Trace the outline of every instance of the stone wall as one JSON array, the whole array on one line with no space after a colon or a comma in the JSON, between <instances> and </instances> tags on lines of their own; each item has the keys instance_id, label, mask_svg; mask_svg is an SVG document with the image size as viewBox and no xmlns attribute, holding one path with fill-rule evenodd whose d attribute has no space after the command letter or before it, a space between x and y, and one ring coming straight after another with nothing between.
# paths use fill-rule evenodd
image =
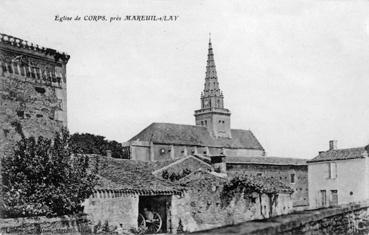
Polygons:
<instances>
[{"instance_id":1,"label":"stone wall","mask_svg":"<svg viewBox=\"0 0 369 235\"><path fill-rule=\"evenodd\" d=\"M101 224L105 224L106 220L111 228L122 224L125 230L136 229L137 227L138 209L139 197L136 195L107 191L103 190L103 191L96 192L88 199L84 203L84 211L93 225Z\"/></svg>"},{"instance_id":2,"label":"stone wall","mask_svg":"<svg viewBox=\"0 0 369 235\"><path fill-rule=\"evenodd\" d=\"M26 137L33 136L37 137L42 136L50 138L63 127L67 127L67 104L66 81L66 65L69 59L69 55L63 54L51 49L42 47L8 35L0 34L0 143L0 159L6 154L11 154L15 143L20 140L22 133ZM2 205L2 197L0 194L0 205ZM0 217L2 217L2 208L0 208ZM2 182L1 173L0 175L0 182ZM0 192L2 188L0 185Z\"/></svg>"},{"instance_id":3,"label":"stone wall","mask_svg":"<svg viewBox=\"0 0 369 235\"><path fill-rule=\"evenodd\" d=\"M251 221L228 227L225 227L197 233L196 234L201 235L216 234L221 235L232 234L236 235L253 234L267 235L282 234L292 235L295 234L369 234L369 201L353 204L348 204L333 208L329 208L316 210L309 210L305 211L259 221Z\"/></svg>"},{"instance_id":4,"label":"stone wall","mask_svg":"<svg viewBox=\"0 0 369 235\"><path fill-rule=\"evenodd\" d=\"M51 137L62 127L67 125L66 65L70 56L60 54L51 49L42 49L35 45L27 46L28 42L12 37L0 34L0 121L1 125L0 134L0 154L3 155L11 146L14 142L20 138L19 133L20 126L26 137L31 136L40 136Z\"/></svg>"},{"instance_id":5,"label":"stone wall","mask_svg":"<svg viewBox=\"0 0 369 235\"><path fill-rule=\"evenodd\" d=\"M43 216L39 217L13 218L4 219L0 219L0 234L64 234L90 234L91 230L86 215L82 215L80 216L68 216L49 218Z\"/></svg>"},{"instance_id":6,"label":"stone wall","mask_svg":"<svg viewBox=\"0 0 369 235\"><path fill-rule=\"evenodd\" d=\"M176 196L172 197L172 226L174 231L178 231L181 226L184 232L190 232L214 228L216 227L238 223L251 220L268 218L272 216L290 213L292 209L292 202L289 194L280 194L272 207L272 213L270 210L270 201L268 196L264 194L260 196L256 193L247 196L243 195L236 197L228 204L224 204L220 196L222 189L222 184L205 184L194 187L185 193L182 197Z\"/></svg>"},{"instance_id":7,"label":"stone wall","mask_svg":"<svg viewBox=\"0 0 369 235\"><path fill-rule=\"evenodd\" d=\"M309 204L308 172L307 166L295 165L277 165L255 164L231 164L227 163L227 170L230 175L239 172L245 173L251 175L256 175L260 174L267 177L275 178L285 183L291 187L294 191L292 198L294 207L299 207L306 208ZM292 182L291 176L293 173L294 181Z\"/></svg>"},{"instance_id":8,"label":"stone wall","mask_svg":"<svg viewBox=\"0 0 369 235\"><path fill-rule=\"evenodd\" d=\"M196 146L177 145L163 144L159 144L142 141L124 142L125 147L130 147L130 157L132 160L153 161L163 161L182 158L191 155L205 155L209 156L214 155L218 155L222 153L226 154L228 156L264 156L264 150L242 149L236 149L216 147Z\"/></svg>"}]
</instances>

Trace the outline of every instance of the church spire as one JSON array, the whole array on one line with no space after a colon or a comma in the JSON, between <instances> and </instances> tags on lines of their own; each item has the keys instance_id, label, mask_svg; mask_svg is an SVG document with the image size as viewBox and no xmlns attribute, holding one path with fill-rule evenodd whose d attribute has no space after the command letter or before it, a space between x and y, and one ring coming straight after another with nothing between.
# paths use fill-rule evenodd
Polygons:
<instances>
[{"instance_id":1,"label":"church spire","mask_svg":"<svg viewBox=\"0 0 369 235\"><path fill-rule=\"evenodd\" d=\"M230 121L231 123L230 117L231 113L228 109L224 108L224 101L223 95L219 87L218 79L216 69L213 50L211 39L209 34L209 40L207 61L205 79L204 89L201 95L201 109L195 111L195 117L196 125L206 127L212 136L216 137L225 138L232 138L231 134Z\"/></svg>"},{"instance_id":2,"label":"church spire","mask_svg":"<svg viewBox=\"0 0 369 235\"><path fill-rule=\"evenodd\" d=\"M213 49L210 34L209 37L208 52L206 70L204 89L201 96L202 101L202 108L206 108L208 105L208 108L215 107L219 108L223 108L223 96L221 91L219 87L219 85L216 68L214 57ZM213 99L210 98L213 97Z\"/></svg>"}]
</instances>

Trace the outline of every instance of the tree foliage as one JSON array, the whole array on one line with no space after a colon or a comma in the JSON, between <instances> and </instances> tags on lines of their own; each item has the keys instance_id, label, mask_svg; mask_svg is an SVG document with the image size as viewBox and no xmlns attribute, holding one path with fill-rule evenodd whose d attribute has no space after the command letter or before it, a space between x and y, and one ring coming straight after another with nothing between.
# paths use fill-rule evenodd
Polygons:
<instances>
[{"instance_id":1,"label":"tree foliage","mask_svg":"<svg viewBox=\"0 0 369 235\"><path fill-rule=\"evenodd\" d=\"M105 155L107 154L107 150L111 150L112 154L112 157L117 158L126 158L126 154L124 154L123 148L122 144L116 141L112 141L106 140L104 136L102 136L86 133L78 134L80 133L76 133L71 135L70 142L71 149L76 153L91 154L98 154Z\"/></svg>"},{"instance_id":2,"label":"tree foliage","mask_svg":"<svg viewBox=\"0 0 369 235\"><path fill-rule=\"evenodd\" d=\"M17 143L13 155L5 156L2 160L2 172L5 215L8 217L31 216L37 216L41 215L52 216L78 213L83 209L81 203L91 195L96 182L95 172L88 171L88 157L81 155L72 155L68 144L69 140L69 134L65 129L61 133L56 135L52 141L48 139L41 137L37 139L33 137L27 138L23 138Z\"/></svg>"}]
</instances>

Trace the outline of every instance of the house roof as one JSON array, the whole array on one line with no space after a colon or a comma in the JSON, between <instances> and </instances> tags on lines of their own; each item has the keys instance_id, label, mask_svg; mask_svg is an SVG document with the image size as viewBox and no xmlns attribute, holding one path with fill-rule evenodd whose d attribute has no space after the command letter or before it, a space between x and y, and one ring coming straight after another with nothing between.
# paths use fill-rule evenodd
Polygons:
<instances>
[{"instance_id":1,"label":"house roof","mask_svg":"<svg viewBox=\"0 0 369 235\"><path fill-rule=\"evenodd\" d=\"M365 147L358 147L354 148L340 149L324 151L320 152L318 156L317 156L311 160L308 161L308 163L313 162L329 161L338 160L345 160L352 159L363 158L368 155L366 150Z\"/></svg>"},{"instance_id":2,"label":"house roof","mask_svg":"<svg viewBox=\"0 0 369 235\"><path fill-rule=\"evenodd\" d=\"M307 165L307 159L286 158L278 157L239 157L227 156L225 159L227 164L252 164L273 165Z\"/></svg>"},{"instance_id":3,"label":"house roof","mask_svg":"<svg viewBox=\"0 0 369 235\"><path fill-rule=\"evenodd\" d=\"M162 167L166 164L169 164L173 161L163 162L157 162L153 163L149 162L136 161L124 159L117 159L104 156L94 155L89 155L92 169L96 166L96 162L98 162L98 173L99 177L97 186L96 187L97 190L115 190L124 191L128 193L143 194L180 194L184 188L171 182L155 177L152 173L153 171Z\"/></svg>"},{"instance_id":4,"label":"house roof","mask_svg":"<svg viewBox=\"0 0 369 235\"><path fill-rule=\"evenodd\" d=\"M180 179L178 182L180 184L187 187L192 185L199 181L205 182L205 184L209 184L218 183L216 184L224 183L228 180L227 179L218 175L214 172L210 172L205 170L198 170L194 172L193 172L186 176Z\"/></svg>"},{"instance_id":5,"label":"house roof","mask_svg":"<svg viewBox=\"0 0 369 235\"><path fill-rule=\"evenodd\" d=\"M135 136L129 140L129 142L137 140L144 141L151 141L155 143L184 145L203 146L215 147L236 148L251 149L264 150L259 142L250 130L246 130L232 129L231 132L232 138L213 138L205 127L199 126L178 124L166 123L153 123L147 127Z\"/></svg>"},{"instance_id":6,"label":"house roof","mask_svg":"<svg viewBox=\"0 0 369 235\"><path fill-rule=\"evenodd\" d=\"M197 157L190 155L188 155L188 156L174 160L174 161L167 162L163 164L162 163L162 167L158 165L159 168L152 172L155 175L166 170L170 170L172 168L180 167L182 163L184 169L192 168L205 169L212 169L212 166L208 163Z\"/></svg>"}]
</instances>

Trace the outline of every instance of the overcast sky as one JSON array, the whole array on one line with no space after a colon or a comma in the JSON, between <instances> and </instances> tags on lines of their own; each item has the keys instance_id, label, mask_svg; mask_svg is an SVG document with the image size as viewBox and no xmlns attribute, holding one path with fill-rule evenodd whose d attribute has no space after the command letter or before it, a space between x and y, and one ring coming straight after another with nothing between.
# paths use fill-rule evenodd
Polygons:
<instances>
[{"instance_id":1,"label":"overcast sky","mask_svg":"<svg viewBox=\"0 0 369 235\"><path fill-rule=\"evenodd\" d=\"M369 144L369 1L301 1L295 0L241 1L164 1L160 0L152 1L102 1L0 0L0 31L18 37L49 47L64 51L71 55L67 68L68 98L68 124L71 132L87 132L105 136L109 139L124 142L153 122L165 122L187 124L194 124L193 110L200 108L200 93L204 84L208 37L211 32L219 81L225 97L225 106L232 111L231 122L232 128L252 130L270 156L312 158L321 150L327 150L329 139L337 139L339 148L361 146ZM55 16L78 16L95 15L120 16L137 15L179 15L177 22L58 22L54 20Z\"/></svg>"}]
</instances>

